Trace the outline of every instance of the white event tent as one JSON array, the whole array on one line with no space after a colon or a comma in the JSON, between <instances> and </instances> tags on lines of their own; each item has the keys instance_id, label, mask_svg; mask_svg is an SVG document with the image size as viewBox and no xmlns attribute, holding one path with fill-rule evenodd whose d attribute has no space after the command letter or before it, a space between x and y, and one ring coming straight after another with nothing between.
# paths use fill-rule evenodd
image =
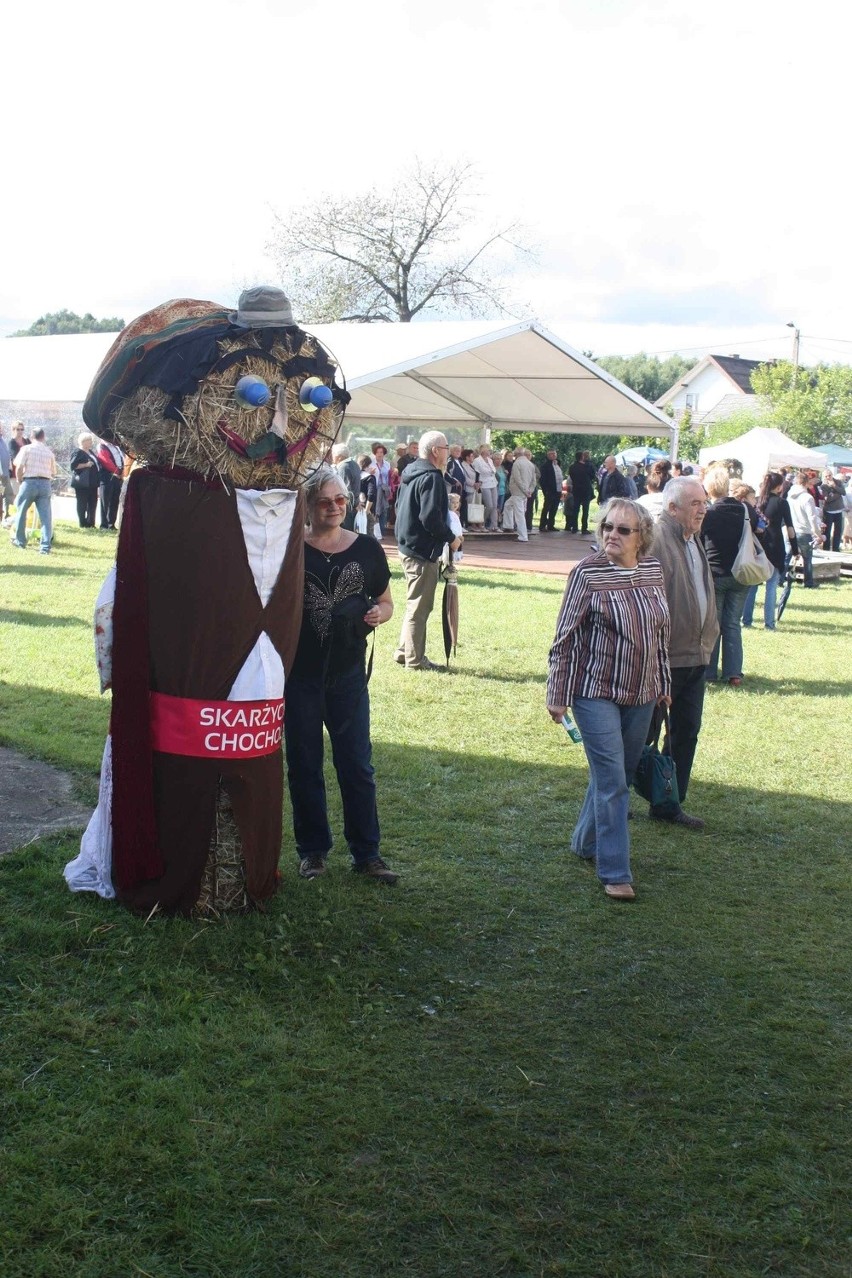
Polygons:
<instances>
[{"instance_id":1,"label":"white event tent","mask_svg":"<svg viewBox=\"0 0 852 1278\"><path fill-rule=\"evenodd\" d=\"M706 467L714 461L735 458L742 463L744 480L756 487L768 471L790 466L806 469L822 469L826 464L826 453L803 447L776 428L755 427L738 438L719 445L700 449L699 464Z\"/></svg>"},{"instance_id":2,"label":"white event tent","mask_svg":"<svg viewBox=\"0 0 852 1278\"><path fill-rule=\"evenodd\" d=\"M352 396L346 419L349 426L368 425L376 433L403 425L411 437L428 429L477 428L484 439L491 430L648 436L663 438L667 451L674 452L676 427L672 420L541 325L531 320L508 324L504 322L445 321L404 324L351 324L307 325L339 361ZM110 333L72 336L32 337L0 340L0 402L82 403L93 375L115 336Z\"/></svg>"}]
</instances>

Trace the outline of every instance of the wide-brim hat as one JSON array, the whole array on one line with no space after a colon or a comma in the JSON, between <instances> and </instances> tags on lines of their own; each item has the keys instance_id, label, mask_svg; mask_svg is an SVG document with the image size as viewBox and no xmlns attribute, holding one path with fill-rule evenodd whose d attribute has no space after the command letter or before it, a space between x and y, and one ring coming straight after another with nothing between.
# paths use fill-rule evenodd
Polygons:
<instances>
[{"instance_id":1,"label":"wide-brim hat","mask_svg":"<svg viewBox=\"0 0 852 1278\"><path fill-rule=\"evenodd\" d=\"M290 301L282 290L273 286L262 285L253 287L243 291L239 297L237 310L230 313L231 323L241 328L254 328L287 327L292 326L294 322Z\"/></svg>"}]
</instances>

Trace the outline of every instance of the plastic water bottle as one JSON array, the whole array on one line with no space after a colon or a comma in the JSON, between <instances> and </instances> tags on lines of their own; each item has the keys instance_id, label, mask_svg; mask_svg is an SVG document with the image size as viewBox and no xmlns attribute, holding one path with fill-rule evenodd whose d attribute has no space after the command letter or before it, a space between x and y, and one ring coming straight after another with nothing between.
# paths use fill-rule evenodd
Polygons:
<instances>
[{"instance_id":1,"label":"plastic water bottle","mask_svg":"<svg viewBox=\"0 0 852 1278\"><path fill-rule=\"evenodd\" d=\"M580 743L582 740L581 734L576 724L567 712L566 712L561 721L563 727L571 740L575 743Z\"/></svg>"}]
</instances>

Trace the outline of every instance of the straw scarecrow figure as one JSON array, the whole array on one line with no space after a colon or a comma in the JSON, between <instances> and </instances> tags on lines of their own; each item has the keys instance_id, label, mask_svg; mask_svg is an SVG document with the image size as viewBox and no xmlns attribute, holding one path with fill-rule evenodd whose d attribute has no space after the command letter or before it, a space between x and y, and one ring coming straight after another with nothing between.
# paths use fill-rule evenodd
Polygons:
<instances>
[{"instance_id":1,"label":"straw scarecrow figure","mask_svg":"<svg viewBox=\"0 0 852 1278\"><path fill-rule=\"evenodd\" d=\"M65 870L69 887L117 898L136 911L173 913L248 908L270 898L277 886L282 820L283 770L281 746L285 680L295 654L302 610L304 510L299 484L321 463L338 433L349 396L339 383L337 368L317 339L294 325L289 303L281 290L263 287L243 292L236 313L208 301L168 301L124 328L96 374L82 413L91 430L139 459L127 485L115 569L97 602L96 627L102 687L112 687L112 709L98 804L75 860Z\"/></svg>"}]
</instances>

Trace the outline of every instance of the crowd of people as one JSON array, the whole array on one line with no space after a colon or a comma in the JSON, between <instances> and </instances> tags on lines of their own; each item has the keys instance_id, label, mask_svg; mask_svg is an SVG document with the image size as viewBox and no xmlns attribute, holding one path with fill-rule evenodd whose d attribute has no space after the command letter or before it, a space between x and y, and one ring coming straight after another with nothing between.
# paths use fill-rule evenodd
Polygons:
<instances>
[{"instance_id":1,"label":"crowd of people","mask_svg":"<svg viewBox=\"0 0 852 1278\"><path fill-rule=\"evenodd\" d=\"M44 428L34 429L31 440L26 434L24 422L15 422L12 428L12 439L7 443L0 423L0 520L10 528L12 545L19 549L26 549L27 518L31 507L35 507L40 525L40 552L50 554L53 540L52 491L59 473L55 453L46 443ZM94 528L99 506L101 531L115 531L127 459L116 445L95 439L91 432L81 432L69 462L70 484L75 496L78 522L81 528Z\"/></svg>"},{"instance_id":2,"label":"crowd of people","mask_svg":"<svg viewBox=\"0 0 852 1278\"><path fill-rule=\"evenodd\" d=\"M539 530L550 529L567 490L578 496L567 513L568 528L588 530L588 510L597 487L599 507L595 548L570 574L551 651L547 703L553 720L562 722L570 706L580 731L591 776L570 844L577 856L593 861L608 898L635 900L630 861L628 792L645 744L659 737L663 719L676 782L672 792L650 803L649 818L693 831L703 830L705 821L685 810L707 685L722 680L734 688L743 684L742 610L754 602L755 590L738 582L733 569L745 528L762 542L773 570L766 583L764 614L767 628L774 629L776 588L808 537L811 547L821 544L825 508L841 485L828 474L815 489L813 475L768 473L757 494L720 464L701 476L687 466L660 461L643 474L623 474L610 456L597 474L587 454L578 453L566 476L552 452L538 471L524 447L494 458L486 445L475 455L433 431L399 455L387 502L406 581L406 606L394 660L408 671L444 670L426 656L427 625L447 548L458 553L466 526L460 512L481 500L486 526L515 526L522 541L530 535L529 502L539 486L544 497ZM339 523L345 522L344 502L374 504L377 484L364 489L365 475L377 481L377 463L360 458L358 488L344 480L347 459L341 445L325 487L339 486ZM810 524L800 546L790 501ZM355 757L370 757L367 728ZM322 872L305 856L302 873ZM335 759L346 811L346 781ZM357 867L359 845L350 838L350 850ZM372 772L364 787L374 801ZM370 626L374 614L365 612L362 620ZM390 619L382 611L375 625Z\"/></svg>"}]
</instances>

